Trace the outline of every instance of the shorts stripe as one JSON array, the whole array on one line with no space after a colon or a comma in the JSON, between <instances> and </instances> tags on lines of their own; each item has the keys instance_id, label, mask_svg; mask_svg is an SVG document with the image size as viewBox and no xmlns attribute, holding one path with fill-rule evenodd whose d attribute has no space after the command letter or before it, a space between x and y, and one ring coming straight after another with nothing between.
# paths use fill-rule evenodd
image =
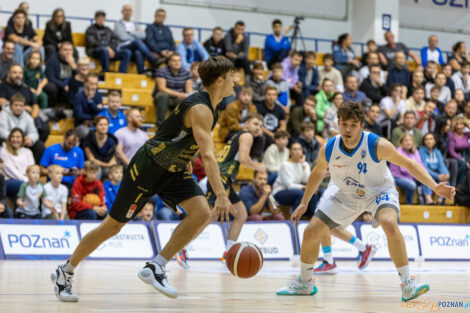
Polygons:
<instances>
[{"instance_id":1,"label":"shorts stripe","mask_svg":"<svg viewBox=\"0 0 470 313\"><path fill-rule=\"evenodd\" d=\"M314 216L318 218L323 222L331 229L333 229L339 226L339 224L338 224L331 219L324 213L320 210L317 210L314 215Z\"/></svg>"},{"instance_id":2,"label":"shorts stripe","mask_svg":"<svg viewBox=\"0 0 470 313\"><path fill-rule=\"evenodd\" d=\"M140 193L134 202L137 203L138 203L138 202L142 196L143 194L144 193Z\"/></svg>"},{"instance_id":3,"label":"shorts stripe","mask_svg":"<svg viewBox=\"0 0 470 313\"><path fill-rule=\"evenodd\" d=\"M139 174L139 172L137 170L136 164L134 164L133 168L136 176L140 175Z\"/></svg>"},{"instance_id":4,"label":"shorts stripe","mask_svg":"<svg viewBox=\"0 0 470 313\"><path fill-rule=\"evenodd\" d=\"M131 175L133 181L137 180L136 179L136 178L133 172L133 171L132 167L130 171L129 171Z\"/></svg>"}]
</instances>

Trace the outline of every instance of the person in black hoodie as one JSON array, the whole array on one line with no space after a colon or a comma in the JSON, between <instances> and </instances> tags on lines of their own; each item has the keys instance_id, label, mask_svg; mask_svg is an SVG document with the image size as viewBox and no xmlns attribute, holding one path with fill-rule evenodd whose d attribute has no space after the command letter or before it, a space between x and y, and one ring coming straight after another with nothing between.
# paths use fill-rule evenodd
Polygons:
<instances>
[{"instance_id":1,"label":"person in black hoodie","mask_svg":"<svg viewBox=\"0 0 470 313\"><path fill-rule=\"evenodd\" d=\"M301 135L295 140L301 144L305 158L306 162L312 167L316 162L321 145L315 138L315 125L310 122L303 122L301 125Z\"/></svg>"},{"instance_id":2,"label":"person in black hoodie","mask_svg":"<svg viewBox=\"0 0 470 313\"><path fill-rule=\"evenodd\" d=\"M226 51L225 46L225 44L222 38L223 31L221 27L218 26L213 29L212 36L204 42L203 46L209 54L210 56L214 56L225 55Z\"/></svg>"},{"instance_id":3,"label":"person in black hoodie","mask_svg":"<svg viewBox=\"0 0 470 313\"><path fill-rule=\"evenodd\" d=\"M64 42L70 42L73 46L73 41L70 22L65 20L65 14L63 8L56 8L53 12L52 17L46 24L45 32L43 38L43 44L45 48L46 61L53 55L58 52L60 44ZM78 55L77 50L74 50L74 55L76 59Z\"/></svg>"},{"instance_id":4,"label":"person in black hoodie","mask_svg":"<svg viewBox=\"0 0 470 313\"><path fill-rule=\"evenodd\" d=\"M373 64L369 65L369 69L370 75L361 83L360 90L366 94L367 98L371 99L373 103L380 104L381 99L387 96L389 91L387 86L382 82L381 77L381 69L379 64Z\"/></svg>"},{"instance_id":5,"label":"person in black hoodie","mask_svg":"<svg viewBox=\"0 0 470 313\"><path fill-rule=\"evenodd\" d=\"M226 48L225 56L230 59L236 68L243 68L245 76L250 74L250 63L248 60L248 40L246 34L244 33L245 29L245 25L243 21L237 21L234 27L229 30L226 34L224 38L225 50Z\"/></svg>"}]
</instances>

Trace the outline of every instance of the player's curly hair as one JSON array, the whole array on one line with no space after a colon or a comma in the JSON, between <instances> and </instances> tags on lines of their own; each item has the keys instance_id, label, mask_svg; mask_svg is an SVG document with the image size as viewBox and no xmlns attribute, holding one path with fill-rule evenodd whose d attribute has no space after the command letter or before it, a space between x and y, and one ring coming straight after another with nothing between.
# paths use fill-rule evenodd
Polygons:
<instances>
[{"instance_id":1,"label":"player's curly hair","mask_svg":"<svg viewBox=\"0 0 470 313\"><path fill-rule=\"evenodd\" d=\"M362 104L358 102L352 101L344 101L339 107L337 113L338 120L351 120L351 119L358 122L363 122L365 113Z\"/></svg>"}]
</instances>

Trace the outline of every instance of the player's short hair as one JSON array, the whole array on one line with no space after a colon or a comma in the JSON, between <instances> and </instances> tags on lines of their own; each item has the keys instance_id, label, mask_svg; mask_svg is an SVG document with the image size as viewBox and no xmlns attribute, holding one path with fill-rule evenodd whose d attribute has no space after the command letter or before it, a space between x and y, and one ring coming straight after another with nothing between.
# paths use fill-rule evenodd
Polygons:
<instances>
[{"instance_id":1,"label":"player's short hair","mask_svg":"<svg viewBox=\"0 0 470 313\"><path fill-rule=\"evenodd\" d=\"M39 165L35 164L31 164L33 165L29 165L26 169L26 174L29 174L32 170L36 169L40 170L40 169Z\"/></svg>"},{"instance_id":2,"label":"player's short hair","mask_svg":"<svg viewBox=\"0 0 470 313\"><path fill-rule=\"evenodd\" d=\"M48 174L50 174L55 171L58 170L63 171L64 168L61 166L57 164L52 164L47 167Z\"/></svg>"},{"instance_id":3,"label":"player's short hair","mask_svg":"<svg viewBox=\"0 0 470 313\"><path fill-rule=\"evenodd\" d=\"M278 92L277 88L274 86L268 85L267 87L266 85L265 92L266 95L269 90L273 90L277 92L276 93Z\"/></svg>"},{"instance_id":4,"label":"player's short hair","mask_svg":"<svg viewBox=\"0 0 470 313\"><path fill-rule=\"evenodd\" d=\"M264 121L264 120L263 116L259 113L248 113L244 120L245 124L246 123L251 120L253 119L257 119L262 122Z\"/></svg>"},{"instance_id":5,"label":"player's short hair","mask_svg":"<svg viewBox=\"0 0 470 313\"><path fill-rule=\"evenodd\" d=\"M289 138L290 136L290 135L287 131L281 130L277 130L274 134L274 138L276 139L285 138Z\"/></svg>"},{"instance_id":6,"label":"player's short hair","mask_svg":"<svg viewBox=\"0 0 470 313\"><path fill-rule=\"evenodd\" d=\"M95 173L98 172L99 168L98 164L94 161L92 160L88 160L84 162L84 166L83 168L85 172L91 172Z\"/></svg>"},{"instance_id":7,"label":"player's short hair","mask_svg":"<svg viewBox=\"0 0 470 313\"><path fill-rule=\"evenodd\" d=\"M230 60L223 56L214 56L201 63L198 69L198 73L203 85L203 86L207 87L213 84L219 77L226 78L227 73L234 72L235 69L233 64Z\"/></svg>"},{"instance_id":8,"label":"player's short hair","mask_svg":"<svg viewBox=\"0 0 470 313\"><path fill-rule=\"evenodd\" d=\"M341 104L338 108L337 114L338 120L346 121L349 120L353 120L356 122L363 122L364 120L364 111L363 107L359 102L353 101L346 101Z\"/></svg>"},{"instance_id":9,"label":"player's short hair","mask_svg":"<svg viewBox=\"0 0 470 313\"><path fill-rule=\"evenodd\" d=\"M315 130L315 125L311 122L302 122L301 125L301 132L304 132L306 130Z\"/></svg>"},{"instance_id":10,"label":"player's short hair","mask_svg":"<svg viewBox=\"0 0 470 313\"><path fill-rule=\"evenodd\" d=\"M123 166L118 164L114 165L113 165L109 167L109 173L111 173L115 171L123 171Z\"/></svg>"}]
</instances>

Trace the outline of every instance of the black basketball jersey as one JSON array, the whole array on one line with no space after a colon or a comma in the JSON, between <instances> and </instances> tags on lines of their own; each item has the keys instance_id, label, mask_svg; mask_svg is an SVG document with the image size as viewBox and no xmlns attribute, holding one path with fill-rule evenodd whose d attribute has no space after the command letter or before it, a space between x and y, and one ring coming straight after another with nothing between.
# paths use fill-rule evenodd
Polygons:
<instances>
[{"instance_id":1,"label":"black basketball jersey","mask_svg":"<svg viewBox=\"0 0 470 313\"><path fill-rule=\"evenodd\" d=\"M220 171L221 177L227 177L233 179L237 176L239 169L240 164L239 161L239 140L241 135L248 131L240 131L235 134L218 154L217 159Z\"/></svg>"}]
</instances>

